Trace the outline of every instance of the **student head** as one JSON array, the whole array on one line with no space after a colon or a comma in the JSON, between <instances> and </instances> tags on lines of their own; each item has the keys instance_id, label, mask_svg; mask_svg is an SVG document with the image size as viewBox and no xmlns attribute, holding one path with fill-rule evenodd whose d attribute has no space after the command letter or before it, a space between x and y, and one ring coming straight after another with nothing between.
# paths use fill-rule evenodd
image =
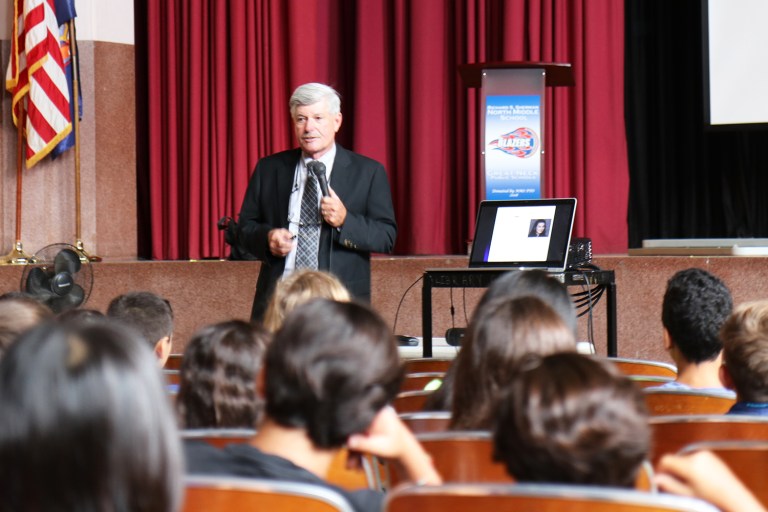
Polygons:
<instances>
[{"instance_id":1,"label":"student head","mask_svg":"<svg viewBox=\"0 0 768 512\"><path fill-rule=\"evenodd\" d=\"M183 428L256 428L262 405L256 391L256 380L261 367L268 336L266 332L243 321L233 320L205 327L195 333L185 349L180 372L180 383L176 403Z\"/></svg>"},{"instance_id":2,"label":"student head","mask_svg":"<svg viewBox=\"0 0 768 512\"><path fill-rule=\"evenodd\" d=\"M315 447L327 449L341 447L351 434L365 432L378 411L391 401L397 393L401 378L400 364L397 345L389 328L379 316L367 307L359 304L337 302L325 299L316 299L298 307L290 313L268 347L264 367L265 410L269 419L284 427L304 429Z\"/></svg>"},{"instance_id":3,"label":"student head","mask_svg":"<svg viewBox=\"0 0 768 512\"><path fill-rule=\"evenodd\" d=\"M456 372L453 384L453 397L451 426L455 429L487 429L491 423L499 390L512 377L516 364L529 353L546 354L561 351L575 351L576 345L573 333L554 310L538 298L529 296L514 298L501 298L486 303L477 311L470 324L462 349L455 360Z\"/></svg>"},{"instance_id":4,"label":"student head","mask_svg":"<svg viewBox=\"0 0 768 512\"><path fill-rule=\"evenodd\" d=\"M31 297L23 294L9 294L0 299L0 360L9 346L20 334L44 321L53 317L52 311L42 303Z\"/></svg>"},{"instance_id":5,"label":"student head","mask_svg":"<svg viewBox=\"0 0 768 512\"><path fill-rule=\"evenodd\" d=\"M40 512L66 510L87 510L176 511L180 503L182 467L178 434L158 369L146 344L130 331L107 323L76 327L50 323L26 332L9 350L0 364L0 490L4 510L34 510Z\"/></svg>"},{"instance_id":6,"label":"student head","mask_svg":"<svg viewBox=\"0 0 768 512\"><path fill-rule=\"evenodd\" d=\"M170 354L172 345L173 321L173 312L169 302L153 293L144 291L125 293L113 299L107 308L107 316L115 319L136 330L142 335L153 350L160 366L164 366Z\"/></svg>"},{"instance_id":7,"label":"student head","mask_svg":"<svg viewBox=\"0 0 768 512\"><path fill-rule=\"evenodd\" d=\"M722 344L719 338L719 330L730 313L733 306L730 291L720 279L704 270L695 268L678 271L668 282L662 305L662 321L665 332L665 344L669 350L675 346L678 353L688 362L696 364L716 359L722 350Z\"/></svg>"},{"instance_id":8,"label":"student head","mask_svg":"<svg viewBox=\"0 0 768 512\"><path fill-rule=\"evenodd\" d=\"M629 487L634 485L639 468L650 450L650 429L642 392L609 364L588 356L575 353L560 353L544 356L530 356L523 361L515 378L510 381L499 403L494 425L494 458L505 463L509 474L519 482L566 483Z\"/></svg>"},{"instance_id":9,"label":"student head","mask_svg":"<svg viewBox=\"0 0 768 512\"><path fill-rule=\"evenodd\" d=\"M336 277L329 273L316 270L299 270L277 283L276 287L265 314L264 325L269 331L273 332L280 328L286 315L296 307L314 298L325 298L337 301L346 302L351 300L348 290L344 286Z\"/></svg>"},{"instance_id":10,"label":"student head","mask_svg":"<svg viewBox=\"0 0 768 512\"><path fill-rule=\"evenodd\" d=\"M538 298L554 309L564 322L575 334L577 327L577 318L575 308L566 287L545 271L538 270L529 270L525 271L510 271L493 281L481 298L475 310L476 313L480 311L486 303L501 297L514 298L524 296L533 296Z\"/></svg>"},{"instance_id":11,"label":"student head","mask_svg":"<svg viewBox=\"0 0 768 512\"><path fill-rule=\"evenodd\" d=\"M723 343L723 365L721 369L721 378L726 386L735 390L739 401L756 402L768 402L768 299L740 304L722 326L721 335Z\"/></svg>"}]
</instances>

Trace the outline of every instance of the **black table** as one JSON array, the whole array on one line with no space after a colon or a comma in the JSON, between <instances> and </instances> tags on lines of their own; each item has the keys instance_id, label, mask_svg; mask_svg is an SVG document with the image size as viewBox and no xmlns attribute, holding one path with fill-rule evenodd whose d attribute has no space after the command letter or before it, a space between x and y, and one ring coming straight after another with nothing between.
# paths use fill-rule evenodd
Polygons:
<instances>
[{"instance_id":1,"label":"black table","mask_svg":"<svg viewBox=\"0 0 768 512\"><path fill-rule=\"evenodd\" d=\"M426 269L423 278L422 301L422 319L423 357L432 357L432 288L486 288L498 277L509 271L509 269L495 268L470 269L466 268L447 268L445 269ZM566 286L605 285L607 293L607 311L606 315L607 333L607 355L612 358L617 356L616 294L615 275L613 270L582 270L551 274Z\"/></svg>"}]
</instances>

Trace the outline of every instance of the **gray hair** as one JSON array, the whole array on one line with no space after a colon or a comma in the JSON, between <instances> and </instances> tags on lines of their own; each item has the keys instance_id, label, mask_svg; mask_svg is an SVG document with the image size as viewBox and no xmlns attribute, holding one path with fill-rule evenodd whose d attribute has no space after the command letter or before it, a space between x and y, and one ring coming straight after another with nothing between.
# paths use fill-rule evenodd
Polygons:
<instances>
[{"instance_id":1,"label":"gray hair","mask_svg":"<svg viewBox=\"0 0 768 512\"><path fill-rule=\"evenodd\" d=\"M312 105L324 99L326 100L331 114L338 114L341 110L341 101L339 93L331 87L327 85L319 83L308 83L300 86L294 91L290 99L289 104L291 116L293 116L297 107Z\"/></svg>"}]
</instances>

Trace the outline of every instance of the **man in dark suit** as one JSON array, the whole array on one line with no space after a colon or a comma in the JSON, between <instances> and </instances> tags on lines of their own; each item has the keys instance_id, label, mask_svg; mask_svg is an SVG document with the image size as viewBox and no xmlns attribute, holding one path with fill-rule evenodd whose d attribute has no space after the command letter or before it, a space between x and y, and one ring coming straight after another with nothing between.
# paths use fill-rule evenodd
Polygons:
<instances>
[{"instance_id":1,"label":"man in dark suit","mask_svg":"<svg viewBox=\"0 0 768 512\"><path fill-rule=\"evenodd\" d=\"M373 160L345 149L335 143L335 135L341 125L340 98L335 90L323 84L311 83L296 88L289 102L296 137L300 147L263 158L258 162L248 187L239 216L240 238L245 247L262 261L252 312L252 319L261 320L277 280L301 268L318 268L335 274L356 298L370 301L370 252L391 252L394 245L397 230L387 176L382 165ZM329 185L329 196L321 197L321 190L308 166L313 160L325 164ZM319 214L316 221L307 220L307 200ZM313 227L319 231L319 236L310 234ZM307 260L307 252L313 256Z\"/></svg>"}]
</instances>

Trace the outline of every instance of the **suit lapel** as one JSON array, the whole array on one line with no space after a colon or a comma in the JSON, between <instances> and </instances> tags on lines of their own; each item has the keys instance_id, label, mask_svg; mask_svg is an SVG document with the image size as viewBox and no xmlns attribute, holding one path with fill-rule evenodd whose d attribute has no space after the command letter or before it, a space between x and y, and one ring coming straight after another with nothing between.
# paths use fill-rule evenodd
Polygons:
<instances>
[{"instance_id":1,"label":"suit lapel","mask_svg":"<svg viewBox=\"0 0 768 512\"><path fill-rule=\"evenodd\" d=\"M334 160L332 174L331 172L330 186L337 194L341 199L343 203L348 196L350 185L354 182L349 175L354 171L350 166L351 161L347 150L337 144L337 152Z\"/></svg>"},{"instance_id":2,"label":"suit lapel","mask_svg":"<svg viewBox=\"0 0 768 512\"><path fill-rule=\"evenodd\" d=\"M277 170L276 177L278 214L282 216L281 225L287 228L287 223L289 207L289 202L294 180L295 169L300 157L300 151L299 149L287 153L281 166Z\"/></svg>"}]
</instances>

